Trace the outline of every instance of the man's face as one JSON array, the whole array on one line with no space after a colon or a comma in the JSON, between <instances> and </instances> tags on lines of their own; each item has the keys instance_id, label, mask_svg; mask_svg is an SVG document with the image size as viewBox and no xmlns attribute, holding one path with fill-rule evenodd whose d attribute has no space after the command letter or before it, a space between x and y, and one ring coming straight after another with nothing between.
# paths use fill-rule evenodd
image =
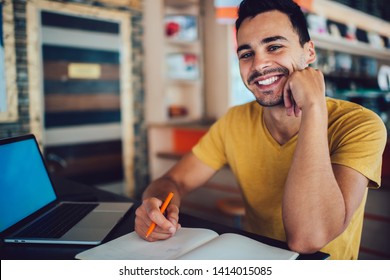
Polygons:
<instances>
[{"instance_id":1,"label":"man's face","mask_svg":"<svg viewBox=\"0 0 390 280\"><path fill-rule=\"evenodd\" d=\"M304 69L310 61L310 47L307 42L303 48L299 42L299 36L293 29L292 25L287 15L277 11L271 11L260 14L253 18L248 18L243 21L237 33L237 39L238 47L237 51L239 62L241 77L245 85L254 95L258 103L263 106L268 106L283 105L283 88L290 74L296 70Z\"/></svg>"}]
</instances>

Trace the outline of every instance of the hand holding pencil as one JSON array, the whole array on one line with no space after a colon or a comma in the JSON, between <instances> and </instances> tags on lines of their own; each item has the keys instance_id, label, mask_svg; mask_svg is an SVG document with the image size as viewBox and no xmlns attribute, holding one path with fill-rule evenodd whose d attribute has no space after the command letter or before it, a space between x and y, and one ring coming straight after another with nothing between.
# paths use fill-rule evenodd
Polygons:
<instances>
[{"instance_id":1,"label":"hand holding pencil","mask_svg":"<svg viewBox=\"0 0 390 280\"><path fill-rule=\"evenodd\" d=\"M173 192L169 192L168 196L167 197L161 207L160 210L160 211L163 215L167 207L174 195ZM145 238L148 238L151 233L152 233L155 228L156 224L155 222L152 222L148 229L147 234L146 232Z\"/></svg>"},{"instance_id":2,"label":"hand holding pencil","mask_svg":"<svg viewBox=\"0 0 390 280\"><path fill-rule=\"evenodd\" d=\"M136 210L135 230L140 237L149 241L154 241L168 238L172 236L180 226L178 223L178 207L170 203L174 195L171 191L167 196L164 201L162 201L154 197L145 199L140 207Z\"/></svg>"}]
</instances>

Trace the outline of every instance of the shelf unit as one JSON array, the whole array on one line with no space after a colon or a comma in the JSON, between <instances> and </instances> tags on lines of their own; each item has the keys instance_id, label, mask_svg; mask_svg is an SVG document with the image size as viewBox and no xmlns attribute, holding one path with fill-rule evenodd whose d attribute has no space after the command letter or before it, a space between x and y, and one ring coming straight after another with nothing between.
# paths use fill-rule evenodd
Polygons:
<instances>
[{"instance_id":1,"label":"shelf unit","mask_svg":"<svg viewBox=\"0 0 390 280\"><path fill-rule=\"evenodd\" d=\"M351 8L345 5L333 1L317 0L312 1L299 1L297 2L309 12L329 21L336 27L335 23L343 25L348 29L349 28L366 32L368 41L375 39L376 42L367 43L359 41L356 39L347 39L341 36L331 28L333 34L323 33L318 34L312 30L310 32L311 37L318 49L329 51L331 55L335 53L340 53L348 56L353 59L363 59L359 62L369 61L370 73L361 73L361 64L359 69L350 69L350 73L341 73L341 77L335 77L340 73L330 73L329 79L337 78L340 82L342 77L355 81L359 81L363 86L365 80L367 88L377 88L376 81L376 77L380 67L383 65L390 65L390 47L382 46L379 40L385 38L390 39L390 23L384 20ZM326 79L327 72L323 71ZM351 34L353 38L358 34ZM308 22L310 27L310 19ZM321 67L317 67L322 70Z\"/></svg>"},{"instance_id":2,"label":"shelf unit","mask_svg":"<svg viewBox=\"0 0 390 280\"><path fill-rule=\"evenodd\" d=\"M327 90L334 92L334 96L344 99L343 92L348 91L375 91L380 92L377 77L380 68L386 65L390 65L390 49L383 48L379 49L373 48L369 44L355 41L351 42L345 39L333 38L328 35L313 35L312 38L315 44L317 51L317 61L311 65L324 73L325 79L327 83Z\"/></svg>"},{"instance_id":3,"label":"shelf unit","mask_svg":"<svg viewBox=\"0 0 390 280\"><path fill-rule=\"evenodd\" d=\"M318 48L323 49L342 52L348 52L349 54L370 57L383 60L390 60L390 49L380 48L375 48L366 43L361 42L357 41L350 41L346 39L336 38L328 34L321 34L311 33L310 35L315 44Z\"/></svg>"},{"instance_id":4,"label":"shelf unit","mask_svg":"<svg viewBox=\"0 0 390 280\"><path fill-rule=\"evenodd\" d=\"M203 94L203 67L202 34L202 20L199 0L185 0L181 1L165 0L145 0L145 48L146 56L145 63L147 118L147 123L182 123L200 120L203 116L204 101Z\"/></svg>"}]
</instances>

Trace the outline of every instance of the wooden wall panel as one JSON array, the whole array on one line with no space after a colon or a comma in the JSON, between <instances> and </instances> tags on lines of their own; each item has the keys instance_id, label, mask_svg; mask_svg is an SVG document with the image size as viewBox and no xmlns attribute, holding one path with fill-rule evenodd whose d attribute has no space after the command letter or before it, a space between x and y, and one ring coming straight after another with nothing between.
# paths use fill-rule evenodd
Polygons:
<instances>
[{"instance_id":1,"label":"wooden wall panel","mask_svg":"<svg viewBox=\"0 0 390 280\"><path fill-rule=\"evenodd\" d=\"M46 79L53 80L64 80L71 79L69 76L69 68L72 62L59 61L46 61L44 64L44 75ZM119 81L119 64L109 64L105 63L95 64L89 63L89 65L94 66L98 66L100 69L100 75L97 79L106 80L115 80Z\"/></svg>"},{"instance_id":2,"label":"wooden wall panel","mask_svg":"<svg viewBox=\"0 0 390 280\"><path fill-rule=\"evenodd\" d=\"M109 93L118 94L119 96L120 86L119 81L90 80L67 80L63 81L51 80L44 80L44 87L45 95L56 94L62 94L66 93L71 94L81 94L87 93L85 94L95 93L93 94Z\"/></svg>"},{"instance_id":3,"label":"wooden wall panel","mask_svg":"<svg viewBox=\"0 0 390 280\"><path fill-rule=\"evenodd\" d=\"M46 129L58 128L66 126L91 125L96 125L121 121L120 110L119 53L118 46L108 49L104 46L99 50L99 41L107 35L107 40L113 39L112 34L118 37L119 25L111 22L48 12L43 12L41 16L43 27L43 32L48 32L43 38L42 54L44 67L45 121ZM88 65L91 72L89 78L87 73L83 73L82 65ZM66 37L64 41L56 40L62 37ZM70 73L70 66L73 66L73 73ZM88 72L88 66L84 70Z\"/></svg>"},{"instance_id":4,"label":"wooden wall panel","mask_svg":"<svg viewBox=\"0 0 390 280\"><path fill-rule=\"evenodd\" d=\"M69 170L64 173L79 170L85 170L76 176L78 181L95 184L112 181L116 182L125 180L125 192L131 196L134 192L134 184L133 163L134 159L133 112L131 51L131 16L129 11L121 11L72 3L38 0L31 0L27 2L28 23L27 30L32 36L28 38L29 48L29 75L31 79L29 92L31 97L30 110L32 132L36 134L45 151L53 152L54 148L60 147L70 152L67 148L76 146L81 143L91 145L98 144L107 144L107 139L117 140L122 151L112 150L108 153L80 154L77 158L57 150L59 157L66 159ZM78 78L70 75L64 66L74 63L90 63L98 66L101 72L99 77ZM98 131L100 136L85 142L83 132L86 127ZM102 138L108 126L114 126L124 130L114 136L108 135ZM50 145L45 145L45 134L50 137ZM58 69L51 71L53 64L57 64ZM63 137L64 130L70 137ZM45 78L42 82L40 74ZM70 166L80 166L74 169ZM66 138L71 138L70 143ZM46 73L40 71L45 69Z\"/></svg>"},{"instance_id":5,"label":"wooden wall panel","mask_svg":"<svg viewBox=\"0 0 390 280\"><path fill-rule=\"evenodd\" d=\"M94 126L121 122L119 54L119 23L45 11L41 13L42 33L42 51L44 82L43 80L44 102L44 126L47 131L61 129L65 127ZM58 164L51 164L52 171L57 175L75 179L87 184L102 184L108 180L123 181L123 164L122 151L111 145L91 142L81 145L76 143L55 147L47 147L48 159L59 158L67 164L58 168ZM121 139L117 139L116 146L122 147ZM112 41L112 46L99 42ZM85 153L92 149L93 153ZM97 145L100 149L93 149ZM97 182L96 178L100 178Z\"/></svg>"},{"instance_id":6,"label":"wooden wall panel","mask_svg":"<svg viewBox=\"0 0 390 280\"><path fill-rule=\"evenodd\" d=\"M84 17L80 17L69 14L42 11L41 15L41 24L44 26L52 26L62 28L74 29L79 30L86 30L95 32L99 32L119 34L119 24L105 20L101 20Z\"/></svg>"},{"instance_id":7,"label":"wooden wall panel","mask_svg":"<svg viewBox=\"0 0 390 280\"><path fill-rule=\"evenodd\" d=\"M69 112L51 113L45 112L45 126L47 129L61 127L69 126L94 125L104 124L111 123L118 123L121 119L121 115L119 110L112 111L93 111L81 112L73 111Z\"/></svg>"},{"instance_id":8,"label":"wooden wall panel","mask_svg":"<svg viewBox=\"0 0 390 280\"><path fill-rule=\"evenodd\" d=\"M43 58L44 62L49 61L58 61L79 62L102 63L108 63L119 64L119 52L114 52L105 50L87 49L82 49L78 47L71 47L67 46L65 47L61 46L43 45L42 49L43 53Z\"/></svg>"},{"instance_id":9,"label":"wooden wall panel","mask_svg":"<svg viewBox=\"0 0 390 280\"><path fill-rule=\"evenodd\" d=\"M120 99L119 95L109 94L102 94L98 95L92 94L86 94L74 96L65 94L57 94L53 95L49 95L45 97L45 108L47 113L65 112L74 111L103 111L108 110L112 111L120 109Z\"/></svg>"}]
</instances>

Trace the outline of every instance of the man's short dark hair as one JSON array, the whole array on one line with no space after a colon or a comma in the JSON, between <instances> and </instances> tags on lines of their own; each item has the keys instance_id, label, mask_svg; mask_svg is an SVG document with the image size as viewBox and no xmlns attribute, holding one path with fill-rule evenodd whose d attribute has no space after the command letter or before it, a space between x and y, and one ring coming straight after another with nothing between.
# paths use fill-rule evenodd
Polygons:
<instances>
[{"instance_id":1,"label":"man's short dark hair","mask_svg":"<svg viewBox=\"0 0 390 280\"><path fill-rule=\"evenodd\" d=\"M243 21L247 18L253 18L259 14L270 11L279 11L287 15L289 18L295 31L297 32L301 46L303 46L306 42L310 41L310 36L308 32L307 23L304 15L300 7L296 3L291 0L243 0L239 6L238 13L238 17L236 21L236 28L237 33Z\"/></svg>"}]
</instances>

